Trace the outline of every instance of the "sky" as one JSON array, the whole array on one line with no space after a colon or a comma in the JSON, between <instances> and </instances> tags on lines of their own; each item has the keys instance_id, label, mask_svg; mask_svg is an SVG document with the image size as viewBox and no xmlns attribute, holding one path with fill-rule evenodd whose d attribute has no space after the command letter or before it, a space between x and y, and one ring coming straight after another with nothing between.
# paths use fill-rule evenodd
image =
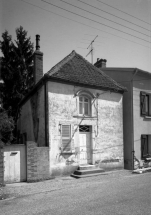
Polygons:
<instances>
[{"instance_id":1,"label":"sky","mask_svg":"<svg viewBox=\"0 0 151 215\"><path fill-rule=\"evenodd\" d=\"M87 60L92 63L92 58L91 54L87 55L90 51L89 45L94 39L93 46L93 65L97 60L97 58L102 58L107 60L107 67L121 67L138 68L146 71L151 72L151 0L0 0L0 36L7 29L14 41L15 37L15 29L21 26L27 31L29 36L35 47L35 35L40 34L40 50L44 53L43 60L44 74L55 65L74 50L81 55Z\"/></svg>"}]
</instances>

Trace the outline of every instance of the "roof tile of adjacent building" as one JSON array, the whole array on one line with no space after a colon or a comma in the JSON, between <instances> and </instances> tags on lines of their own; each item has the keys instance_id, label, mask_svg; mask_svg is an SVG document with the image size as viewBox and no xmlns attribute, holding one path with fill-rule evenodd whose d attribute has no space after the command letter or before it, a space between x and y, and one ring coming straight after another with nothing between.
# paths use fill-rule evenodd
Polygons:
<instances>
[{"instance_id":1,"label":"roof tile of adjacent building","mask_svg":"<svg viewBox=\"0 0 151 215\"><path fill-rule=\"evenodd\" d=\"M80 55L78 54L74 51L73 51L61 61L57 64L45 74L45 77L54 78L61 81L65 81L91 86L99 88L118 92L122 92L127 91L126 88L121 85L115 81L107 75L102 71L90 63Z\"/></svg>"}]
</instances>

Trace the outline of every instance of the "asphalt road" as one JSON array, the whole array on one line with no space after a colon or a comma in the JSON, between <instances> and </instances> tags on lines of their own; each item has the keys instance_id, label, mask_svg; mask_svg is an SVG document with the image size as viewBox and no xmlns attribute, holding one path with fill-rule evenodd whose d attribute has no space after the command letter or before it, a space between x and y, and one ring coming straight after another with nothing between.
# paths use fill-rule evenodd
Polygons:
<instances>
[{"instance_id":1,"label":"asphalt road","mask_svg":"<svg viewBox=\"0 0 151 215\"><path fill-rule=\"evenodd\" d=\"M40 191L38 193L25 195L12 199L5 200L0 202L0 215L42 215L72 215L115 215L151 215L151 173L147 173L143 174L137 174L139 175L132 174L124 176L117 178L115 177L113 178L109 176L103 179L100 177L94 177L88 180L84 181L84 178L80 181L74 181L74 187L71 180L67 186L65 185L57 189Z\"/></svg>"}]
</instances>

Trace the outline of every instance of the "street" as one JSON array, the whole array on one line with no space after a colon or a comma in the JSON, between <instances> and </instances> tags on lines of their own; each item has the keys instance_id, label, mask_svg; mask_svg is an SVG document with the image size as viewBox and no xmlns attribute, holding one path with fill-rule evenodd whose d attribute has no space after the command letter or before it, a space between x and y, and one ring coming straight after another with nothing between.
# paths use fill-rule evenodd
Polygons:
<instances>
[{"instance_id":1,"label":"street","mask_svg":"<svg viewBox=\"0 0 151 215\"><path fill-rule=\"evenodd\" d=\"M129 173L127 174L119 175L113 174L105 175L83 179L77 179L54 181L41 182L34 184L30 185L24 185L24 188L20 189L27 189L29 193L23 193L15 198L0 201L0 215L13 215L17 214L22 215L29 214L27 215L32 215L34 214L39 215L43 214L44 215L59 215L63 214L68 215L72 214L77 215L90 215L94 214L103 215L117 214L124 215L151 215L151 173L139 174L133 174ZM33 186L35 190L38 185L39 187L39 192L33 191L35 192L29 191L33 188L30 187Z\"/></svg>"}]
</instances>

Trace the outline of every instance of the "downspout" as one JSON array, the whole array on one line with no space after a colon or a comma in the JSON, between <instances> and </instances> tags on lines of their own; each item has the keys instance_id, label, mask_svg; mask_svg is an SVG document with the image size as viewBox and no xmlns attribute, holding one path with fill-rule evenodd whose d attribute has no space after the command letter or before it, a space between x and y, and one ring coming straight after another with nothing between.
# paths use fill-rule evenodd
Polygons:
<instances>
[{"instance_id":1,"label":"downspout","mask_svg":"<svg viewBox=\"0 0 151 215\"><path fill-rule=\"evenodd\" d=\"M133 105L133 80L137 73L138 73L138 69L136 68L132 77L131 82L131 111L132 115L131 119L132 129L132 134L131 132L132 138L132 150L131 148L132 152L131 150L132 158L132 163L131 161L132 166L132 170L134 170L134 156L135 152L134 147L134 120Z\"/></svg>"}]
</instances>

